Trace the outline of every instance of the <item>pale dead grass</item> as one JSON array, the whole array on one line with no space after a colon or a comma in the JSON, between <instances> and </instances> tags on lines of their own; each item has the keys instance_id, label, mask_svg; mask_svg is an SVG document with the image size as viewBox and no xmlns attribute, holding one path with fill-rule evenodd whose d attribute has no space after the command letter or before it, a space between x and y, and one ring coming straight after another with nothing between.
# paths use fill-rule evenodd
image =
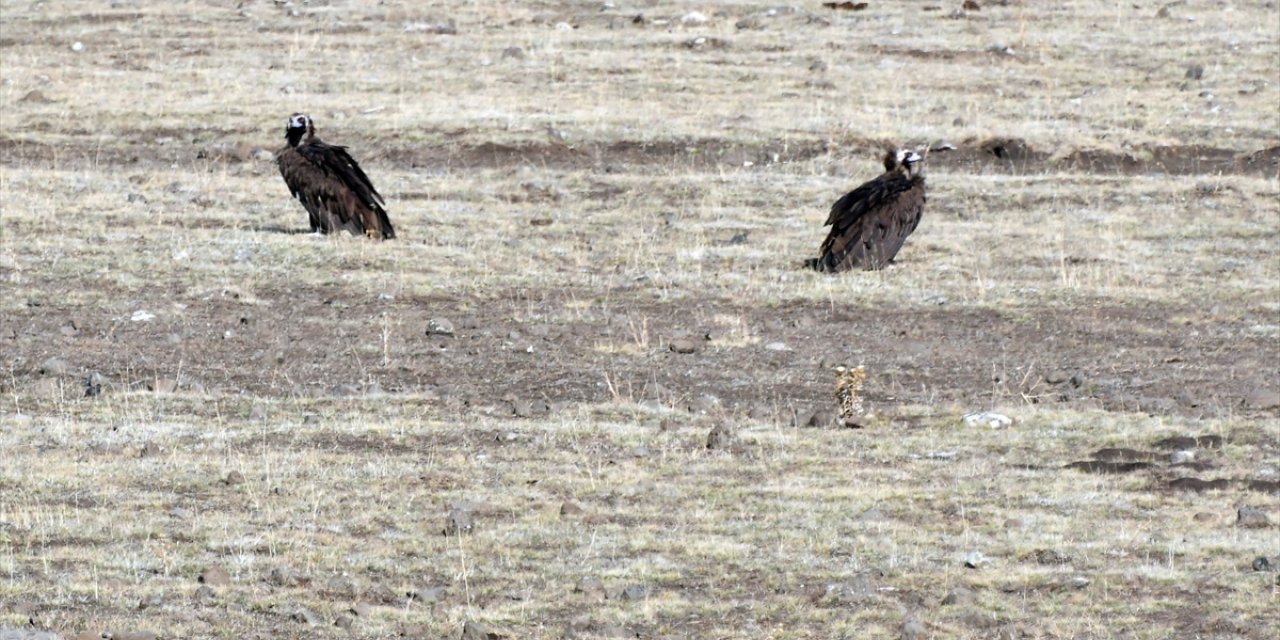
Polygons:
<instances>
[{"instance_id":1,"label":"pale dead grass","mask_svg":"<svg viewBox=\"0 0 1280 640\"><path fill-rule=\"evenodd\" d=\"M39 593L43 620L57 628L148 628L175 635L191 624L193 576L210 563L226 566L234 581L217 602L244 604L247 610L217 606L219 621L199 633L247 634L273 605L297 601L332 619L351 603L345 596L324 595L319 585L341 576L353 577L366 594L443 584L450 595L438 606L380 604L361 626L366 635L391 635L400 624L423 623L437 635L452 635L463 617L480 616L541 638L573 620L617 621L677 635L735 628L733 635L780 637L823 635L825 629L894 628L906 611L963 638L983 635L957 616L972 610L1050 637L1117 628L1113 613L1124 610L1137 637L1161 637L1170 628L1151 622L1190 578L1200 590L1218 593L1215 615L1257 621L1262 576L1239 575L1243 549L1265 553L1272 532L1233 529L1230 508L1201 523L1190 516L1206 507L1202 496L1144 492L1145 478L1066 474L1055 468L1099 445L1137 446L1182 430L1159 419L1018 410L1021 423L1001 432L966 429L930 408L914 408L932 424L910 428L890 414L879 432L799 431L762 424L746 428L738 455L705 451L702 428L657 432L643 409L606 415L584 412L533 423L472 416L465 424L358 403L274 403L268 420L156 421L120 406L92 415L6 423L4 446L14 463L4 469L8 598L24 602ZM814 605L827 586L870 575L874 606L848 619L836 605ZM580 604L571 587L584 575L597 575L612 588L639 583L649 590L643 601ZM439 535L446 504L478 502L478 531L461 539ZM1260 461L1254 448L1229 447L1217 458L1222 474L1242 474ZM931 604L958 585L976 591L976 604L937 609ZM271 570L283 567L312 577L311 587L272 586ZM1049 547L1070 558L1067 565L1038 566L1033 553ZM1231 436L1246 426L1225 421L1202 424L1202 432ZM983 550L989 564L978 572L961 567L968 551ZM566 499L584 505L589 516L560 518L558 507ZM111 403L156 408L147 396L117 396ZM166 604L137 611L137 599L160 593ZM1092 580L1087 590L1056 586L1077 575ZM499 445L492 434L514 428L521 438ZM221 483L232 470L245 474L242 486ZM143 458L138 449L149 442L161 451ZM322 416L310 425L295 418L304 412ZM644 458L629 453L642 444L651 450ZM1040 466L1012 472L1010 463ZM998 435L998 453L985 443Z\"/></svg>"}]
</instances>

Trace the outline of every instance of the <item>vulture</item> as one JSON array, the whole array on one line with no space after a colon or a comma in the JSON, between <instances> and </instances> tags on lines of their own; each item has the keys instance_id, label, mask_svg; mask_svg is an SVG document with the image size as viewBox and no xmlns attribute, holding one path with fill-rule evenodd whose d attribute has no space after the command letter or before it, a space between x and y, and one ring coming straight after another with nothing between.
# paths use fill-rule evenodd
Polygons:
<instances>
[{"instance_id":1,"label":"vulture","mask_svg":"<svg viewBox=\"0 0 1280 640\"><path fill-rule=\"evenodd\" d=\"M276 154L275 159L282 176L293 197L300 201L309 214L311 231L326 234L340 230L377 239L394 239L395 233L384 207L383 199L364 172L344 147L324 143L316 136L312 120L307 114L295 113L290 116L286 129L287 145Z\"/></svg>"},{"instance_id":2,"label":"vulture","mask_svg":"<svg viewBox=\"0 0 1280 640\"><path fill-rule=\"evenodd\" d=\"M839 272L854 269L874 270L883 269L891 262L920 222L925 202L925 180L922 170L923 157L910 149L888 150L884 158L885 173L861 185L835 202L824 225L833 227L819 249L820 257L806 261L807 267L824 272Z\"/></svg>"}]
</instances>

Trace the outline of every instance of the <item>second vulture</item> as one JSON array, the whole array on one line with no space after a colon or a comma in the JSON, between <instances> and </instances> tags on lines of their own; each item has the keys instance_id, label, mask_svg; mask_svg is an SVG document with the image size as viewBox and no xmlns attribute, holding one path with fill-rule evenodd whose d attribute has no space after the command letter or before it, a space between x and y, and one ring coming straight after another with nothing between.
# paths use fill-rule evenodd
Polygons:
<instances>
[{"instance_id":1,"label":"second vulture","mask_svg":"<svg viewBox=\"0 0 1280 640\"><path fill-rule=\"evenodd\" d=\"M925 180L922 169L923 157L910 149L888 150L884 158L885 173L849 192L834 203L824 226L832 227L820 249L820 258L806 260L807 267L824 272L840 272L854 269L875 270L882 269L892 262L907 238L917 227L921 219L925 202Z\"/></svg>"},{"instance_id":2,"label":"second vulture","mask_svg":"<svg viewBox=\"0 0 1280 640\"><path fill-rule=\"evenodd\" d=\"M295 113L290 116L286 130L287 146L276 154L276 163L293 197L300 201L309 214L311 231L326 234L344 229L355 235L365 235L377 239L394 239L395 233L384 206L384 201L364 172L343 146L325 144L316 135L311 118L305 114Z\"/></svg>"}]
</instances>

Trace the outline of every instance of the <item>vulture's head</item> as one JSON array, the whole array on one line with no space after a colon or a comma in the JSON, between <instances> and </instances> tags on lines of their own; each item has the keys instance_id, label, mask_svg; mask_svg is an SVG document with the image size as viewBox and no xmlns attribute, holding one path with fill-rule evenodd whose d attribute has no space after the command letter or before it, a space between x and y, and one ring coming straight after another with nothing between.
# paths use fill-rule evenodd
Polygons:
<instances>
[{"instance_id":1,"label":"vulture's head","mask_svg":"<svg viewBox=\"0 0 1280 640\"><path fill-rule=\"evenodd\" d=\"M884 158L884 164L886 172L901 171L909 177L913 178L920 174L924 157L915 151L907 149L888 149Z\"/></svg>"},{"instance_id":2,"label":"vulture's head","mask_svg":"<svg viewBox=\"0 0 1280 640\"><path fill-rule=\"evenodd\" d=\"M296 146L305 139L311 138L314 134L314 128L311 120L308 115L300 113L295 113L290 116L286 129L286 138L290 146Z\"/></svg>"}]
</instances>

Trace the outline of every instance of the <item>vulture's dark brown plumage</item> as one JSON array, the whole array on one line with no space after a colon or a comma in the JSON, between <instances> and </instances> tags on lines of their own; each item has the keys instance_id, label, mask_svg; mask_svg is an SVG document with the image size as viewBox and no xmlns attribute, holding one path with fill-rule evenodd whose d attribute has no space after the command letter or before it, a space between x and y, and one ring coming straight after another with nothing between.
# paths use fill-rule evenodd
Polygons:
<instances>
[{"instance_id":1,"label":"vulture's dark brown plumage","mask_svg":"<svg viewBox=\"0 0 1280 640\"><path fill-rule=\"evenodd\" d=\"M378 239L395 238L395 232L389 220L382 198L364 172L344 147L326 144L316 137L313 123L307 114L294 113L290 118L286 130L287 145L276 154L276 163L293 197L300 201L309 214L311 231L325 234L341 230Z\"/></svg>"},{"instance_id":2,"label":"vulture's dark brown plumage","mask_svg":"<svg viewBox=\"0 0 1280 640\"><path fill-rule=\"evenodd\" d=\"M837 272L855 269L876 270L886 267L901 249L905 240L916 228L920 221L925 203L925 179L922 172L923 157L910 150L889 150L884 159L885 173L853 190L835 202L825 224L833 227L820 248L820 257L806 261L806 266L824 272Z\"/></svg>"}]
</instances>

